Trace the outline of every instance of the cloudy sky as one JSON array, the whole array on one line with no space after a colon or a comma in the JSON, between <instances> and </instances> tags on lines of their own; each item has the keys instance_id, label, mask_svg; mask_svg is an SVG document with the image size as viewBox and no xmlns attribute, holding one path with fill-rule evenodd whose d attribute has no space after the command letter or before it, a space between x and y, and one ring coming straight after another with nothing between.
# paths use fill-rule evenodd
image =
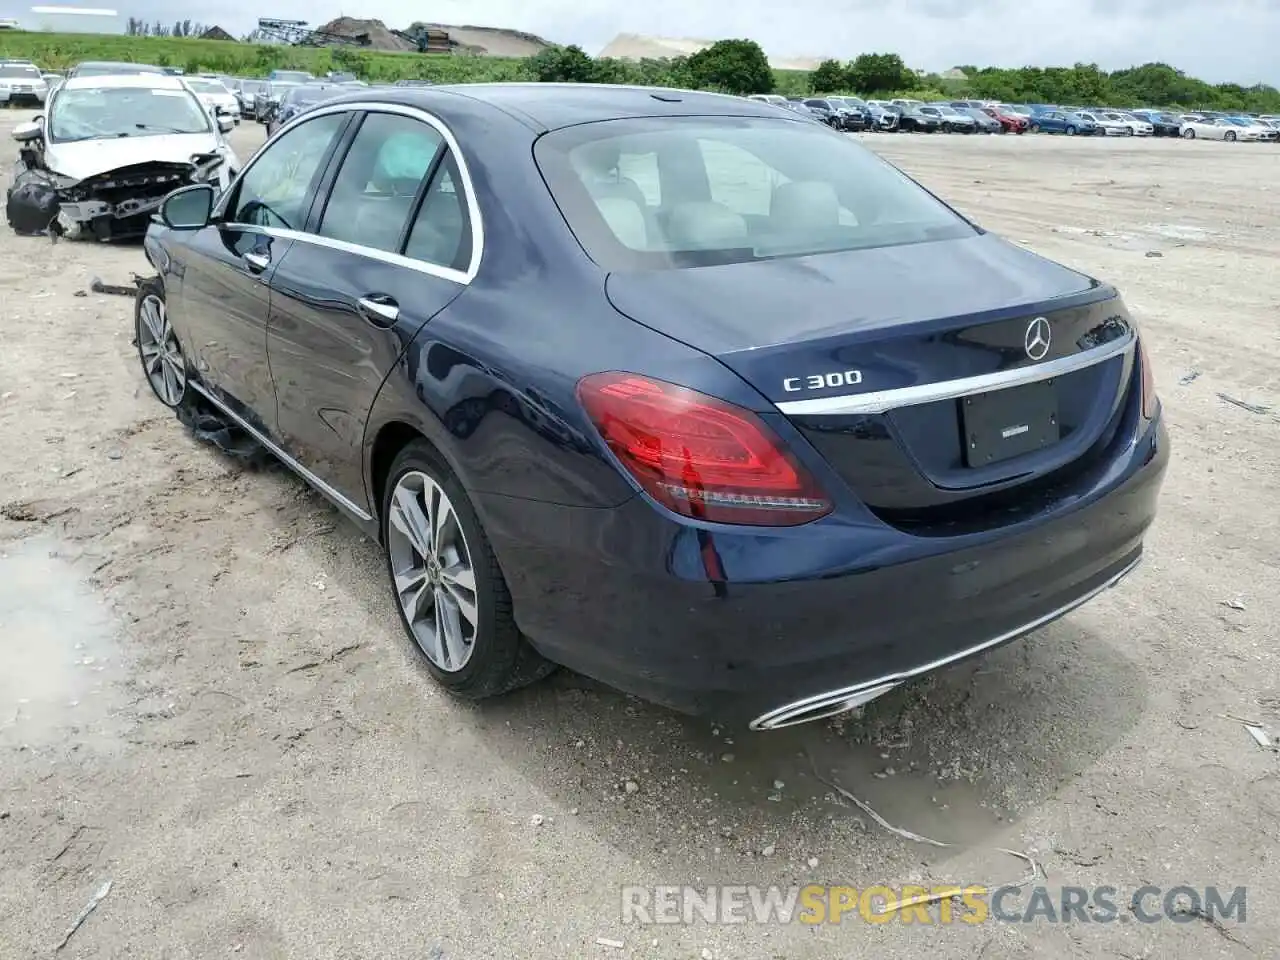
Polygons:
<instances>
[{"instance_id":1,"label":"cloudy sky","mask_svg":"<svg viewBox=\"0 0 1280 960\"><path fill-rule=\"evenodd\" d=\"M1154 60L1166 61L1207 81L1280 84L1280 0L787 0L641 0L413 0L369 0L343 8L326 0L271 0L260 5L228 0L209 0L198 5L200 21L220 23L238 33L248 31L260 14L309 20L314 26L340 14L379 18L396 27L427 16L436 22L510 27L536 33L556 43L576 43L594 55L619 32L700 38L749 37L760 42L771 56L831 56L844 60L866 51L898 51L914 67L935 71L966 63L1011 66L1095 62L1110 70ZM173 5L155 0L136 0L136 16L172 18Z\"/></svg>"}]
</instances>

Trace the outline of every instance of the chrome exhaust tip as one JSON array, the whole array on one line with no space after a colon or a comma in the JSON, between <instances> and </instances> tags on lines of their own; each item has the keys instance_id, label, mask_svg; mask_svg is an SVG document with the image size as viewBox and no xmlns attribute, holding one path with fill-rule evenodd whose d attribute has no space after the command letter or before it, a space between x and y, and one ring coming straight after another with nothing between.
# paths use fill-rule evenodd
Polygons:
<instances>
[{"instance_id":1,"label":"chrome exhaust tip","mask_svg":"<svg viewBox=\"0 0 1280 960\"><path fill-rule=\"evenodd\" d=\"M1137 567L1142 558L1140 554L1105 582L1056 609L1020 626L980 643L911 669L857 685L826 692L795 701L769 711L751 721L748 728L754 731L767 731L828 718L856 709L881 696L903 683L989 650L1033 631L1077 608L1101 592L1114 586Z\"/></svg>"},{"instance_id":2,"label":"chrome exhaust tip","mask_svg":"<svg viewBox=\"0 0 1280 960\"><path fill-rule=\"evenodd\" d=\"M900 685L897 681L861 688L847 688L816 695L778 707L758 717L749 724L749 729L756 731L769 731L825 719L857 709Z\"/></svg>"}]
</instances>

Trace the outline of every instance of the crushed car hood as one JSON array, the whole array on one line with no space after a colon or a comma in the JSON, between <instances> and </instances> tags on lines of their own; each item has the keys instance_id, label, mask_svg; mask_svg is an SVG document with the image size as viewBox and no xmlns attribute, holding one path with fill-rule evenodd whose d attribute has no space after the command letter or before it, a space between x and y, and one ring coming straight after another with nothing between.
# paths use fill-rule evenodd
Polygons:
<instances>
[{"instance_id":1,"label":"crushed car hood","mask_svg":"<svg viewBox=\"0 0 1280 960\"><path fill-rule=\"evenodd\" d=\"M226 144L210 133L194 134L172 134L88 140L75 142L49 144L45 156L45 164L51 171L74 180L83 180L98 174L141 163L155 162L186 163L196 154L222 153L232 165L238 166L234 153Z\"/></svg>"}]
</instances>

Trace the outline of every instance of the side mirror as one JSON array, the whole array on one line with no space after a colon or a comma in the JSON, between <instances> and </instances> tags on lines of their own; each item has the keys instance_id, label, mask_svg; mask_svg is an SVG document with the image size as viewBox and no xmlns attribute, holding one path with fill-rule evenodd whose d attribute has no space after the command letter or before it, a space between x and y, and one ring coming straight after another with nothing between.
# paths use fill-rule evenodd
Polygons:
<instances>
[{"instance_id":1,"label":"side mirror","mask_svg":"<svg viewBox=\"0 0 1280 960\"><path fill-rule=\"evenodd\" d=\"M217 123L219 131L224 134L230 133L233 129L235 125L234 120L230 114L220 112L217 116Z\"/></svg>"},{"instance_id":2,"label":"side mirror","mask_svg":"<svg viewBox=\"0 0 1280 960\"><path fill-rule=\"evenodd\" d=\"M41 139L44 135L43 118L38 117L31 121L16 125L11 132L12 139L21 143L27 143Z\"/></svg>"},{"instance_id":3,"label":"side mirror","mask_svg":"<svg viewBox=\"0 0 1280 960\"><path fill-rule=\"evenodd\" d=\"M165 226L175 230L199 230L209 225L216 194L213 186L209 184L196 184L177 189L168 195L162 203L160 209L160 217Z\"/></svg>"}]
</instances>

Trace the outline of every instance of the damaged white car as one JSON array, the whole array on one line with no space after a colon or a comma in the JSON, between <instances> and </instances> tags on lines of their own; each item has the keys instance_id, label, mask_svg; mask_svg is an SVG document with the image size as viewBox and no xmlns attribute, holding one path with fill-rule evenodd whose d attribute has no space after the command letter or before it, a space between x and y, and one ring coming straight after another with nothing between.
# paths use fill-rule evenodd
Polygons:
<instances>
[{"instance_id":1,"label":"damaged white car","mask_svg":"<svg viewBox=\"0 0 1280 960\"><path fill-rule=\"evenodd\" d=\"M178 77L151 74L78 77L69 79L51 96L45 114L14 128L12 135L20 144L19 158L7 196L8 223L16 232L104 240L140 237L168 192L193 183L210 183L225 190L241 165L224 136L234 126L231 117L214 117Z\"/></svg>"}]
</instances>

